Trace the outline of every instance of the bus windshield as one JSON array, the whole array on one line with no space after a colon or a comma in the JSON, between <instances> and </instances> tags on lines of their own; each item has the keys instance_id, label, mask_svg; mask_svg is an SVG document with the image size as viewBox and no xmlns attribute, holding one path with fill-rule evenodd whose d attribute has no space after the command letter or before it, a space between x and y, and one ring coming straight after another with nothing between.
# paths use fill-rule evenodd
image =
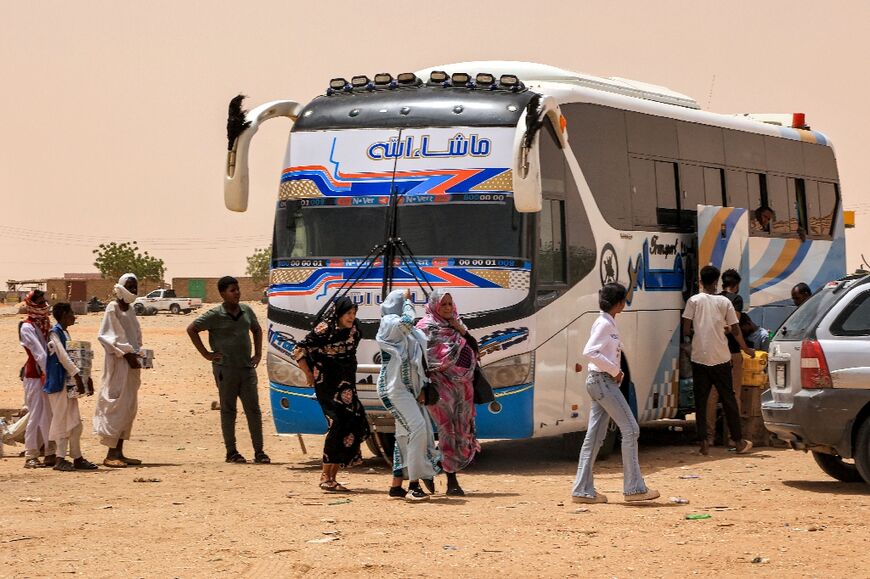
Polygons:
<instances>
[{"instance_id":1,"label":"bus windshield","mask_svg":"<svg viewBox=\"0 0 870 579\"><path fill-rule=\"evenodd\" d=\"M508 196L504 201L480 203L451 202L401 205L398 209L398 233L415 255L435 257L497 257L528 258L522 234L523 218L515 209L512 201ZM333 258L364 257L377 245L384 242L388 206L352 206L316 205L300 200L279 201L276 214L273 250L273 259L306 258Z\"/></svg>"}]
</instances>

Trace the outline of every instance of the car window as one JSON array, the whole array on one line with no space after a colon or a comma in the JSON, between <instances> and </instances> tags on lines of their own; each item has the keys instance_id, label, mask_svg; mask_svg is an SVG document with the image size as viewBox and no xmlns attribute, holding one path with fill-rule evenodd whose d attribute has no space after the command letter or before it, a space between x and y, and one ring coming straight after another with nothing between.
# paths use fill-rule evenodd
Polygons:
<instances>
[{"instance_id":1,"label":"car window","mask_svg":"<svg viewBox=\"0 0 870 579\"><path fill-rule=\"evenodd\" d=\"M169 298L173 298L177 297L174 290L165 290L164 297Z\"/></svg>"},{"instance_id":2,"label":"car window","mask_svg":"<svg viewBox=\"0 0 870 579\"><path fill-rule=\"evenodd\" d=\"M836 294L833 288L826 287L818 292L791 314L782 325L775 335L775 340L803 340L810 332L814 330L819 321L842 296L842 292Z\"/></svg>"},{"instance_id":3,"label":"car window","mask_svg":"<svg viewBox=\"0 0 870 579\"><path fill-rule=\"evenodd\" d=\"M870 291L866 291L856 296L852 301L839 315L831 327L831 334L838 336L863 336L870 335L870 298Z\"/></svg>"},{"instance_id":4,"label":"car window","mask_svg":"<svg viewBox=\"0 0 870 579\"><path fill-rule=\"evenodd\" d=\"M159 291L153 291L145 296L148 298L155 298L159 297L160 292Z\"/></svg>"}]
</instances>

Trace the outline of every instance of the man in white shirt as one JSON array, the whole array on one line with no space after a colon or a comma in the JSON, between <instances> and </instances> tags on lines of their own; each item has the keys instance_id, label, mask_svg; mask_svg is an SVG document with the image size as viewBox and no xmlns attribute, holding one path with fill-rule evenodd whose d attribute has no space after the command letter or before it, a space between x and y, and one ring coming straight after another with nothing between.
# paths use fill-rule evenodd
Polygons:
<instances>
[{"instance_id":1,"label":"man in white shirt","mask_svg":"<svg viewBox=\"0 0 870 579\"><path fill-rule=\"evenodd\" d=\"M684 339L692 339L692 363L697 427L701 454L708 455L707 422L707 402L711 388L715 386L719 394L731 436L736 441L738 453L746 453L752 448L752 442L743 439L739 411L732 385L732 374L731 357L724 329L730 332L743 351L753 358L756 352L747 346L739 329L737 315L731 301L726 297L716 294L720 273L716 267L707 265L700 272L702 292L691 297L688 301L684 310L682 327Z\"/></svg>"}]
</instances>

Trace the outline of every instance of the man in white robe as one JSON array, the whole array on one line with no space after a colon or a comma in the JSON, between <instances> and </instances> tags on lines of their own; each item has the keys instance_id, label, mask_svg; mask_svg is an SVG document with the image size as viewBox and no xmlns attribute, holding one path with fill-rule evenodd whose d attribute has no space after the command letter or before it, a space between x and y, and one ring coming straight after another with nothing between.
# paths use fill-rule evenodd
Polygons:
<instances>
[{"instance_id":1,"label":"man in white robe","mask_svg":"<svg viewBox=\"0 0 870 579\"><path fill-rule=\"evenodd\" d=\"M103 464L108 467L117 468L141 464L141 460L126 457L123 452L124 441L129 439L138 407L138 392L140 385L140 364L138 356L142 340L141 329L132 305L138 292L138 280L134 274L129 273L122 276L113 288L117 299L107 305L98 338L105 350L104 369L102 383L93 418L93 432L100 437L100 443L109 448Z\"/></svg>"}]
</instances>

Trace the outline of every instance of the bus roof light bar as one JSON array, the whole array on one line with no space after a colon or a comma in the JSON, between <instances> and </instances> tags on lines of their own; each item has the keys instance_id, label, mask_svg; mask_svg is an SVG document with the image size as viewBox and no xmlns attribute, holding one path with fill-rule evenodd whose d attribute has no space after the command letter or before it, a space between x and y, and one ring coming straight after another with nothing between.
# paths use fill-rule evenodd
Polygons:
<instances>
[{"instance_id":1,"label":"bus roof light bar","mask_svg":"<svg viewBox=\"0 0 870 579\"><path fill-rule=\"evenodd\" d=\"M471 80L471 76L466 73L453 73L451 77L451 84L455 87L463 87L468 85Z\"/></svg>"},{"instance_id":2,"label":"bus roof light bar","mask_svg":"<svg viewBox=\"0 0 870 579\"><path fill-rule=\"evenodd\" d=\"M397 81L399 85L415 86L419 86L422 84L422 80L417 77L415 73L400 73L397 77Z\"/></svg>"},{"instance_id":3,"label":"bus roof light bar","mask_svg":"<svg viewBox=\"0 0 870 579\"><path fill-rule=\"evenodd\" d=\"M374 76L374 82L375 86L383 87L382 86L390 85L394 80L390 73L379 73Z\"/></svg>"}]
</instances>

